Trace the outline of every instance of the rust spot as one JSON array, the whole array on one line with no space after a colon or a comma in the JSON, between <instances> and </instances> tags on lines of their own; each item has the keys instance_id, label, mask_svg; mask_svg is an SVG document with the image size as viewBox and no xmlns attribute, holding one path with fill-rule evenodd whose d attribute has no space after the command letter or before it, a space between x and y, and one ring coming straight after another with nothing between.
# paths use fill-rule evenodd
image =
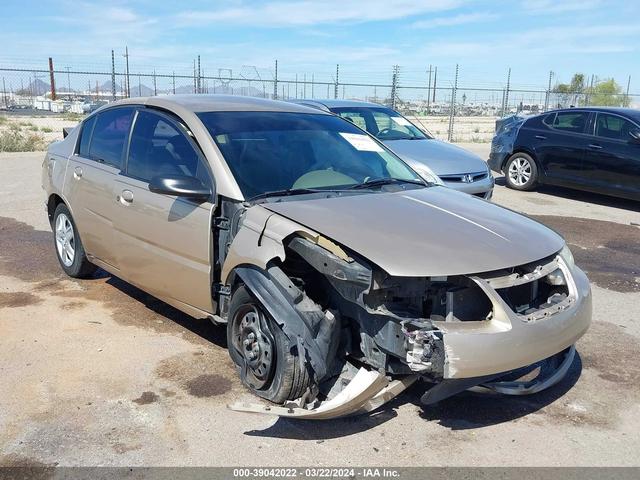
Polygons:
<instances>
[{"instance_id":1,"label":"rust spot","mask_svg":"<svg viewBox=\"0 0 640 480\"><path fill-rule=\"evenodd\" d=\"M133 402L138 404L139 405L145 405L156 402L159 398L157 394L154 392L150 391L146 391L142 393L140 397L133 400L132 399Z\"/></svg>"},{"instance_id":2,"label":"rust spot","mask_svg":"<svg viewBox=\"0 0 640 480\"><path fill-rule=\"evenodd\" d=\"M213 374L205 374L192 379L186 383L187 391L192 395L196 397L213 397L227 392L231 389L232 385L231 381L228 379L219 375Z\"/></svg>"},{"instance_id":3,"label":"rust spot","mask_svg":"<svg viewBox=\"0 0 640 480\"><path fill-rule=\"evenodd\" d=\"M638 279L640 275L640 229L633 226L612 222L580 218L553 216L534 216L535 219L551 227L564 236L572 251L577 265L583 269L592 281L601 287L620 292L640 292L640 283Z\"/></svg>"},{"instance_id":4,"label":"rust spot","mask_svg":"<svg viewBox=\"0 0 640 480\"><path fill-rule=\"evenodd\" d=\"M43 300L41 298L31 293L25 292L0 292L0 308L6 307L11 308L23 307L38 304Z\"/></svg>"}]
</instances>

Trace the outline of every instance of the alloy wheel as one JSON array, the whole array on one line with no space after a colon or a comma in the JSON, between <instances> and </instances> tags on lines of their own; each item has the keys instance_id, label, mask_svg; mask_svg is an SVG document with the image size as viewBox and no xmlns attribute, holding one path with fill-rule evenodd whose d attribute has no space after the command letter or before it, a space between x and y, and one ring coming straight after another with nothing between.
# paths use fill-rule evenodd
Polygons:
<instances>
[{"instance_id":1,"label":"alloy wheel","mask_svg":"<svg viewBox=\"0 0 640 480\"><path fill-rule=\"evenodd\" d=\"M73 263L75 258L75 239L73 227L69 218L63 213L61 213L57 216L55 230L55 238L57 251L58 255L62 262L66 267L70 267Z\"/></svg>"},{"instance_id":2,"label":"alloy wheel","mask_svg":"<svg viewBox=\"0 0 640 480\"><path fill-rule=\"evenodd\" d=\"M530 180L532 173L532 168L531 164L529 160L523 157L517 157L510 163L508 171L508 175L511 182L515 185L520 187L526 184Z\"/></svg>"}]
</instances>

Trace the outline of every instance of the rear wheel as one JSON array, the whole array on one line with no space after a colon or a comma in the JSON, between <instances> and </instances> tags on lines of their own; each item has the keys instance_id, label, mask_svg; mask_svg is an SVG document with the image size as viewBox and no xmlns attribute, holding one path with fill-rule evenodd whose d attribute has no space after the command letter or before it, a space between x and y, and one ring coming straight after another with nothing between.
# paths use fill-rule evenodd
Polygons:
<instances>
[{"instance_id":1,"label":"rear wheel","mask_svg":"<svg viewBox=\"0 0 640 480\"><path fill-rule=\"evenodd\" d=\"M66 274L74 278L85 278L93 274L97 268L87 258L78 232L70 212L65 204L61 203L56 207L53 218L54 242L57 257L61 266Z\"/></svg>"},{"instance_id":2,"label":"rear wheel","mask_svg":"<svg viewBox=\"0 0 640 480\"><path fill-rule=\"evenodd\" d=\"M538 171L536 163L530 155L523 153L516 153L510 157L505 166L505 178L507 187L518 190L531 190L536 186L538 179Z\"/></svg>"},{"instance_id":3,"label":"rear wheel","mask_svg":"<svg viewBox=\"0 0 640 480\"><path fill-rule=\"evenodd\" d=\"M227 327L227 335L229 354L240 372L244 384L256 395L276 403L282 403L301 397L310 384L310 373L307 366L301 366L296 344L291 342L279 326L266 312L261 304L249 292L242 284L233 294L229 307L229 321Z\"/></svg>"}]
</instances>

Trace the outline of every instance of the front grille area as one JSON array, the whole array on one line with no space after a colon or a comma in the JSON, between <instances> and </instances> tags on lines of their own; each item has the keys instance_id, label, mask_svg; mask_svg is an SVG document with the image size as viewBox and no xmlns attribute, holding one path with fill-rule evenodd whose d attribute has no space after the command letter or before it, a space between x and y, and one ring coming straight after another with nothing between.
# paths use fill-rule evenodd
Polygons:
<instances>
[{"instance_id":1,"label":"front grille area","mask_svg":"<svg viewBox=\"0 0 640 480\"><path fill-rule=\"evenodd\" d=\"M445 175L438 175L442 180L446 182L471 183L481 180L487 177L488 173L486 172L476 172L474 173L463 174Z\"/></svg>"}]
</instances>

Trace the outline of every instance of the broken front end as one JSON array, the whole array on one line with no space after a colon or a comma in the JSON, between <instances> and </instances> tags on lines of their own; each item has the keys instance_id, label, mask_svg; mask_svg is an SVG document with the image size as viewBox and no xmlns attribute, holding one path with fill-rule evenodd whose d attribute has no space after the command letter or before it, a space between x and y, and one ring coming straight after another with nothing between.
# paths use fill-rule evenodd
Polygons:
<instances>
[{"instance_id":1,"label":"broken front end","mask_svg":"<svg viewBox=\"0 0 640 480\"><path fill-rule=\"evenodd\" d=\"M416 278L392 276L368 261L313 232L301 228L290 234L291 222L276 215L257 222L252 229L250 218L239 242L230 248L229 279L245 283L295 343L303 361L310 365L314 373L313 387L295 401L289 401L282 407L236 403L232 409L306 418L329 418L370 411L394 397L417 379L425 379L426 389L421 401L430 404L470 388L488 389L507 394L535 393L554 384L564 376L573 360L574 344L588 328L591 317L590 286L584 273L576 267L567 248L548 258L502 270L463 275ZM272 260L248 268L239 247L250 240L252 230L258 235L259 251L265 248Z\"/></svg>"}]
</instances>

